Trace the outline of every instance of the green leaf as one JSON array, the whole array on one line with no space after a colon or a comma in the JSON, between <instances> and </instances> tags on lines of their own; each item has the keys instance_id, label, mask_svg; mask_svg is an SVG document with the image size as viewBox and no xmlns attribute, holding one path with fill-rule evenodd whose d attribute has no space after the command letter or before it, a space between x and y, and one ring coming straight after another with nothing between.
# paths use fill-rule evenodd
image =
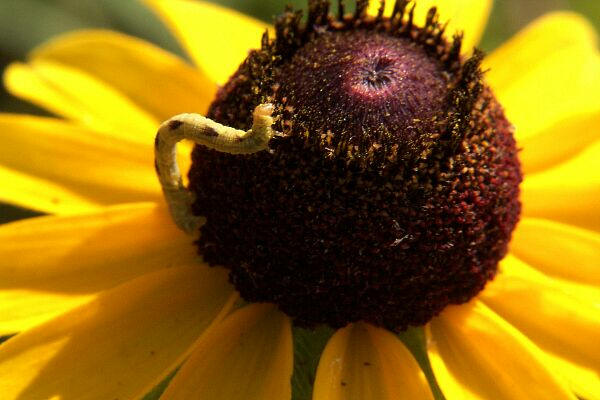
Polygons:
<instances>
[{"instance_id":1,"label":"green leaf","mask_svg":"<svg viewBox=\"0 0 600 400\"><path fill-rule=\"evenodd\" d=\"M294 358L294 368L292 378L292 400L311 400L313 386L316 375L317 366L322 352L329 339L333 335L334 330L326 326L320 326L314 329L308 329L296 327L293 328Z\"/></svg>"},{"instance_id":2,"label":"green leaf","mask_svg":"<svg viewBox=\"0 0 600 400\"><path fill-rule=\"evenodd\" d=\"M433 372L428 355L426 347L426 340L423 327L410 327L405 331L398 334L399 338L412 353L425 375L432 390L435 400L446 400L438 384Z\"/></svg>"}]
</instances>

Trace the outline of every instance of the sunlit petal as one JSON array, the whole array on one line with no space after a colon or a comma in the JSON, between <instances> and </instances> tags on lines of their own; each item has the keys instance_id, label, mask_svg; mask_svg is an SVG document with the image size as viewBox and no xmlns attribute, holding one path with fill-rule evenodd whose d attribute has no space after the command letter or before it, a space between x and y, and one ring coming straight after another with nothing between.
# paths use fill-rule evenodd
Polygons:
<instances>
[{"instance_id":1,"label":"sunlit petal","mask_svg":"<svg viewBox=\"0 0 600 400\"><path fill-rule=\"evenodd\" d=\"M152 142L141 144L115 138L109 134L65 122L57 119L18 115L0 114L0 165L6 173L2 175L6 178L13 174L15 179L3 180L0 196L1 200L44 212L66 214L118 203L161 199L161 192L153 165L153 151ZM25 176L23 182L18 178Z\"/></svg>"},{"instance_id":2,"label":"sunlit petal","mask_svg":"<svg viewBox=\"0 0 600 400\"><path fill-rule=\"evenodd\" d=\"M167 400L172 399L182 400L195 399L226 400L264 400L268 399L287 400L291 399L291 381L293 361L292 335L290 320L272 306L263 304L253 304L236 312L201 338L195 345L191 356L179 371L168 387L161 399Z\"/></svg>"},{"instance_id":3,"label":"sunlit petal","mask_svg":"<svg viewBox=\"0 0 600 400\"><path fill-rule=\"evenodd\" d=\"M557 379L544 363L543 353L522 334L480 302L474 301L468 304L448 307L429 324L429 355L435 375L442 390L448 400L460 399L501 400L528 399L576 399L566 385Z\"/></svg>"},{"instance_id":4,"label":"sunlit petal","mask_svg":"<svg viewBox=\"0 0 600 400\"><path fill-rule=\"evenodd\" d=\"M4 185L0 191L0 201L11 204L35 210L42 210L49 213L58 214L72 214L97 210L102 206L95 202L69 190L61 185L54 182L29 175L4 167L0 164L0 180Z\"/></svg>"},{"instance_id":5,"label":"sunlit petal","mask_svg":"<svg viewBox=\"0 0 600 400\"><path fill-rule=\"evenodd\" d=\"M378 400L413 399L432 399L432 393L425 378L416 361L399 339L388 331L363 323L355 323L337 331L325 347L318 366L313 395L313 400Z\"/></svg>"},{"instance_id":6,"label":"sunlit petal","mask_svg":"<svg viewBox=\"0 0 600 400\"><path fill-rule=\"evenodd\" d=\"M261 38L268 25L236 11L203 1L177 0L145 0L146 4L156 12L172 30L196 63L213 81L223 85L246 57L250 49L260 48Z\"/></svg>"},{"instance_id":7,"label":"sunlit petal","mask_svg":"<svg viewBox=\"0 0 600 400\"><path fill-rule=\"evenodd\" d=\"M135 139L142 143L150 143L156 131L159 121L153 116L140 108L130 99L97 78L76 68L53 61L43 60L35 60L28 63L14 63L8 66L4 74L5 86L10 93L42 107L56 114L93 128L108 131L127 138L131 140Z\"/></svg>"},{"instance_id":8,"label":"sunlit petal","mask_svg":"<svg viewBox=\"0 0 600 400\"><path fill-rule=\"evenodd\" d=\"M600 233L595 232L543 219L531 218L523 218L517 226L510 244L510 248L512 253L535 268L547 274L587 284L600 285Z\"/></svg>"},{"instance_id":9,"label":"sunlit petal","mask_svg":"<svg viewBox=\"0 0 600 400\"><path fill-rule=\"evenodd\" d=\"M145 41L113 31L91 30L71 33L55 38L33 51L29 58L34 61L41 60L50 61L78 69L98 79L124 95L138 106L161 121L183 112L194 112L205 114L216 92L216 84L198 70L188 65L181 59Z\"/></svg>"},{"instance_id":10,"label":"sunlit petal","mask_svg":"<svg viewBox=\"0 0 600 400\"><path fill-rule=\"evenodd\" d=\"M514 257L507 257L501 264L499 274L480 295L481 299L499 315L537 344L543 350L552 353L562 358L600 372L600 346L598 346L598 332L600 332L600 289L596 288L595 295L586 292L574 293L563 288L560 281L550 278L528 266ZM568 268L577 268L575 263Z\"/></svg>"},{"instance_id":11,"label":"sunlit petal","mask_svg":"<svg viewBox=\"0 0 600 400\"><path fill-rule=\"evenodd\" d=\"M508 118L515 126L518 143L522 150L520 156L526 173L536 172L557 164L571 157L593 141L600 138L600 87L600 56L597 49L597 36L591 24L580 16L571 13L557 12L538 19L490 55L484 62L484 67L489 69L486 78L506 110Z\"/></svg>"},{"instance_id":12,"label":"sunlit petal","mask_svg":"<svg viewBox=\"0 0 600 400\"><path fill-rule=\"evenodd\" d=\"M449 22L445 33L451 38L455 33L464 33L463 50L469 52L478 44L483 33L493 4L493 0L420 0L416 2L415 15L415 22L421 26L425 23L425 18L429 9L434 6L437 8L440 15L440 22L443 23ZM369 14L376 15L381 3L376 0L371 0L369 6ZM395 0L387 0L384 15L390 16L395 4Z\"/></svg>"},{"instance_id":13,"label":"sunlit petal","mask_svg":"<svg viewBox=\"0 0 600 400\"><path fill-rule=\"evenodd\" d=\"M593 145L589 146L581 153L567 162L545 171L535 174L527 175L521 187L521 199L523 203L523 216L542 218L558 221L567 224L571 224L595 231L600 231L600 141L596 141Z\"/></svg>"},{"instance_id":14,"label":"sunlit petal","mask_svg":"<svg viewBox=\"0 0 600 400\"><path fill-rule=\"evenodd\" d=\"M47 216L7 224L0 226L0 333L11 333L23 330L90 299L90 295L108 289L133 278L156 270L199 262L190 238L176 229L165 209L152 204L137 204L107 208L100 212L77 216L63 217Z\"/></svg>"},{"instance_id":15,"label":"sunlit petal","mask_svg":"<svg viewBox=\"0 0 600 400\"><path fill-rule=\"evenodd\" d=\"M579 365L566 359L556 356L548 352L544 353L545 362L548 368L554 371L564 379L578 396L586 400L596 400L600 399L600 379L598 370L587 366Z\"/></svg>"},{"instance_id":16,"label":"sunlit petal","mask_svg":"<svg viewBox=\"0 0 600 400\"><path fill-rule=\"evenodd\" d=\"M224 270L194 265L156 271L100 295L93 301L44 324L16 336L0 346L0 391L3 399L40 399L59 398L65 400L138 398L163 378L185 358L198 336L216 319L228 310L236 297L227 280L227 274Z\"/></svg>"}]
</instances>

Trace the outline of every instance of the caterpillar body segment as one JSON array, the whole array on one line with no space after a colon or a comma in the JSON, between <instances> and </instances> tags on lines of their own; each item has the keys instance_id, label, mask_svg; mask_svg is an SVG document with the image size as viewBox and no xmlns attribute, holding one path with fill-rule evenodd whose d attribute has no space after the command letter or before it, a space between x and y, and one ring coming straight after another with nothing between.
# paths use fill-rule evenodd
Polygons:
<instances>
[{"instance_id":1,"label":"caterpillar body segment","mask_svg":"<svg viewBox=\"0 0 600 400\"><path fill-rule=\"evenodd\" d=\"M177 143L185 139L191 140L198 144L215 150L232 154L249 154L268 149L268 143L273 136L280 134L271 128L274 122L273 113L275 107L271 104L261 104L254 109L253 116L253 124L250 130L244 131L225 126L198 114L180 114L162 123L155 138L155 165L160 184L172 217L177 226L184 231L191 234L197 231L202 222L202 218L194 215L191 210L191 206L194 200L192 193L188 191L183 182L181 174L176 158L177 154L176 147Z\"/></svg>"}]
</instances>

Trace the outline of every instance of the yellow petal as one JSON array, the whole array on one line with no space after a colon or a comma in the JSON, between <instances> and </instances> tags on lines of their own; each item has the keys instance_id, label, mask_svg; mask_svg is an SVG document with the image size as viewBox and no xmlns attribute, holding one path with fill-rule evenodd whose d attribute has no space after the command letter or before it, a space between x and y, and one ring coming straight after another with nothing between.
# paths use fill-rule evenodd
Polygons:
<instances>
[{"instance_id":1,"label":"yellow petal","mask_svg":"<svg viewBox=\"0 0 600 400\"><path fill-rule=\"evenodd\" d=\"M96 294L70 294L47 292L41 292L24 289L6 289L2 288L0 291L0 312L2 313L0 317L0 336L15 334L45 322L69 310L86 303L95 298Z\"/></svg>"},{"instance_id":2,"label":"yellow petal","mask_svg":"<svg viewBox=\"0 0 600 400\"><path fill-rule=\"evenodd\" d=\"M577 156L564 163L553 168L539 173L526 176L522 185L521 199L523 203L523 216L544 218L578 226L600 232L600 141L597 141Z\"/></svg>"},{"instance_id":3,"label":"yellow petal","mask_svg":"<svg viewBox=\"0 0 600 400\"><path fill-rule=\"evenodd\" d=\"M159 121L151 115L138 107L135 103L116 90L95 77L76 68L64 65L54 61L40 60L34 60L26 64L20 63L14 63L8 66L4 74L5 86L10 93L40 106L56 114L93 128L100 130L113 131L117 135L143 143L150 143L157 129Z\"/></svg>"},{"instance_id":4,"label":"yellow petal","mask_svg":"<svg viewBox=\"0 0 600 400\"><path fill-rule=\"evenodd\" d=\"M448 20L447 35L453 35L461 32L464 34L463 41L463 52L471 52L472 48L478 44L484 31L493 4L493 0L425 0L417 2L418 6L417 10L416 17L424 20L428 9L434 6L438 8L440 15L440 21L444 23Z\"/></svg>"},{"instance_id":5,"label":"yellow petal","mask_svg":"<svg viewBox=\"0 0 600 400\"><path fill-rule=\"evenodd\" d=\"M19 206L49 213L64 214L69 214L93 211L99 208L99 204L78 194L73 192L57 183L35 177L16 171L6 168L0 165L0 181L4 184L0 191L0 201Z\"/></svg>"},{"instance_id":6,"label":"yellow petal","mask_svg":"<svg viewBox=\"0 0 600 400\"><path fill-rule=\"evenodd\" d=\"M78 212L103 205L150 200L160 200L162 196L153 166L153 147L150 141L146 144L138 144L114 138L110 135L55 119L20 115L0 114L0 165L8 171L7 178L11 171L17 173L14 180L3 180L0 196L1 200L44 212L59 213ZM65 192L59 193L46 189L47 182L53 187L60 186ZM18 177L24 175L25 179L21 181Z\"/></svg>"},{"instance_id":7,"label":"yellow petal","mask_svg":"<svg viewBox=\"0 0 600 400\"><path fill-rule=\"evenodd\" d=\"M501 264L501 271L479 296L493 310L537 344L541 349L596 371L600 371L600 346L598 346L598 332L600 332L600 289L595 287L595 296L588 296L586 291L575 294L562 286L560 282L546 276L513 257L507 257ZM570 268L577 268L573 264Z\"/></svg>"},{"instance_id":8,"label":"yellow petal","mask_svg":"<svg viewBox=\"0 0 600 400\"><path fill-rule=\"evenodd\" d=\"M557 164L574 155L591 142L600 138L600 97L596 95L600 90L600 57L596 46L597 38L593 27L583 18L575 14L561 12L547 15L534 22L494 52L484 63L489 70L487 80L504 106L509 120L515 125L517 139L523 150L520 155L526 174L536 172Z\"/></svg>"},{"instance_id":9,"label":"yellow petal","mask_svg":"<svg viewBox=\"0 0 600 400\"><path fill-rule=\"evenodd\" d=\"M102 211L86 215L64 217L46 216L16 222L0 226L0 335L26 329L90 299L91 295L152 271L185 264L200 263L191 239L176 229L165 209L152 204L136 204L107 208Z\"/></svg>"},{"instance_id":10,"label":"yellow petal","mask_svg":"<svg viewBox=\"0 0 600 400\"><path fill-rule=\"evenodd\" d=\"M600 285L600 234L595 232L543 219L529 218L522 218L514 232L510 245L512 253L535 268L547 274L587 284Z\"/></svg>"},{"instance_id":11,"label":"yellow petal","mask_svg":"<svg viewBox=\"0 0 600 400\"><path fill-rule=\"evenodd\" d=\"M590 51L596 45L597 35L592 25L584 18L575 13L563 12L553 12L535 20L489 55L485 62L490 69L487 74L488 80L496 90L504 90L513 85L516 80L522 79L519 73L526 73L534 66L548 58L552 58L554 53L574 48Z\"/></svg>"},{"instance_id":12,"label":"yellow petal","mask_svg":"<svg viewBox=\"0 0 600 400\"><path fill-rule=\"evenodd\" d=\"M163 378L186 357L193 343L204 330L228 311L236 297L227 281L227 273L222 269L193 266L162 270L146 275L100 295L95 300L15 337L0 346L0 391L3 399L41 399L58 398L66 400L138 398Z\"/></svg>"},{"instance_id":13,"label":"yellow petal","mask_svg":"<svg viewBox=\"0 0 600 400\"><path fill-rule=\"evenodd\" d=\"M548 366L550 370L556 371L569 385L574 392L581 398L587 400L600 400L600 382L598 370L577 364L556 356L551 353L544 353L545 362Z\"/></svg>"},{"instance_id":14,"label":"yellow petal","mask_svg":"<svg viewBox=\"0 0 600 400\"><path fill-rule=\"evenodd\" d=\"M216 84L198 70L193 68L177 57L145 41L116 32L100 30L72 32L61 36L34 50L30 57L34 61L42 60L54 62L83 71L116 90L131 100L140 108L144 110L160 121L165 120L179 113L190 112L205 114L216 92Z\"/></svg>"},{"instance_id":15,"label":"yellow petal","mask_svg":"<svg viewBox=\"0 0 600 400\"><path fill-rule=\"evenodd\" d=\"M388 331L363 323L355 323L337 331L329 341L322 354L317 371L313 394L313 400L384 400L407 399L433 399L432 394L427 382L415 359L397 337Z\"/></svg>"},{"instance_id":16,"label":"yellow petal","mask_svg":"<svg viewBox=\"0 0 600 400\"><path fill-rule=\"evenodd\" d=\"M518 146L521 150L519 154L523 170L526 174L538 172L551 168L563 162L576 155L586 147L595 141L600 139L600 108L587 113L583 112L573 117L567 117L562 121L558 122L534 137L518 140ZM596 73L600 74L600 67ZM600 92L600 84L597 88Z\"/></svg>"},{"instance_id":17,"label":"yellow petal","mask_svg":"<svg viewBox=\"0 0 600 400\"><path fill-rule=\"evenodd\" d=\"M518 399L576 399L566 386L554 376L544 363L543 353L522 334L480 302L474 301L460 306L450 306L431 322L428 329L429 339L429 355L436 378L447 399L513 400ZM531 309L529 313L536 314Z\"/></svg>"},{"instance_id":18,"label":"yellow petal","mask_svg":"<svg viewBox=\"0 0 600 400\"><path fill-rule=\"evenodd\" d=\"M250 49L260 48L262 35L267 30L268 25L230 9L223 8L217 5L201 1L179 0L145 0L145 3L161 17L170 28L199 67L215 82L222 84L231 76L246 57Z\"/></svg>"},{"instance_id":19,"label":"yellow petal","mask_svg":"<svg viewBox=\"0 0 600 400\"><path fill-rule=\"evenodd\" d=\"M440 23L448 23L446 34L450 41L453 34L464 32L463 45L463 52L471 52L472 48L478 44L485 28L493 4L493 0L420 0L416 2L415 15L415 22L420 26L424 25L427 13L431 7L437 7L440 17ZM369 13L373 15L377 14L380 4L378 0L371 0L369 6ZM386 0L384 15L391 15L396 0Z\"/></svg>"},{"instance_id":20,"label":"yellow petal","mask_svg":"<svg viewBox=\"0 0 600 400\"><path fill-rule=\"evenodd\" d=\"M201 337L194 346L192 354L173 379L161 399L166 400L172 399L249 400L264 400L268 399L287 400L291 399L291 380L293 365L293 351L291 327L289 319L270 305L262 304L253 304L238 311Z\"/></svg>"}]
</instances>

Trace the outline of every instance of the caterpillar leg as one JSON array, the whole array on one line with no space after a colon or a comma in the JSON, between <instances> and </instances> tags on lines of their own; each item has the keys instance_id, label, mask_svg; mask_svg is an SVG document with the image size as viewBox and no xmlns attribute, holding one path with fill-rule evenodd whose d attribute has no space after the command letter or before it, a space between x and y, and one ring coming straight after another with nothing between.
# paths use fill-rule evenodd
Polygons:
<instances>
[{"instance_id":1,"label":"caterpillar leg","mask_svg":"<svg viewBox=\"0 0 600 400\"><path fill-rule=\"evenodd\" d=\"M269 140L278 133L272 129L274 108L272 104L261 104L254 109L253 116L253 124L251 129L246 132L222 125L198 114L180 114L162 123L155 138L155 165L159 180L172 217L177 226L184 231L191 234L197 231L201 223L201 218L192 214L191 207L194 200L193 195L183 184L181 174L176 159L176 145L180 140L188 139L212 149L232 154L248 154L257 152L267 149Z\"/></svg>"}]
</instances>

